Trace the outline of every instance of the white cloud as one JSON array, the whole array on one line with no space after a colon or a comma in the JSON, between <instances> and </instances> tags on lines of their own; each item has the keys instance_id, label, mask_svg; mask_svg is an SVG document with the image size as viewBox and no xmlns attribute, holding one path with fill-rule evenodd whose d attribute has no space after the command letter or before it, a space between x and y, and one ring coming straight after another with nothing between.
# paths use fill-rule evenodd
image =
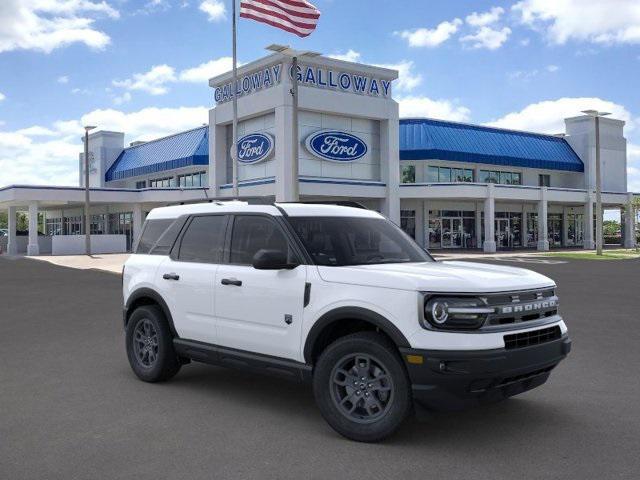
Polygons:
<instances>
[{"instance_id":1,"label":"white cloud","mask_svg":"<svg viewBox=\"0 0 640 480\"><path fill-rule=\"evenodd\" d=\"M48 126L37 125L14 131L0 131L0 186L14 184L77 185L78 177L78 155L82 148L80 139L83 133L82 125L92 123L104 130L125 131L127 143L136 140L149 140L198 126L208 121L208 107L146 108L135 112L127 113L112 109L95 110L75 120L58 121Z\"/></svg>"},{"instance_id":2,"label":"white cloud","mask_svg":"<svg viewBox=\"0 0 640 480\"><path fill-rule=\"evenodd\" d=\"M361 59L361 54L358 52L350 49L345 53L336 53L328 55L331 58L344 61L351 62L359 62Z\"/></svg>"},{"instance_id":3,"label":"white cloud","mask_svg":"<svg viewBox=\"0 0 640 480\"><path fill-rule=\"evenodd\" d=\"M66 76L61 76L57 78L57 82L61 84L67 84L69 81L69 77L65 75Z\"/></svg>"},{"instance_id":4,"label":"white cloud","mask_svg":"<svg viewBox=\"0 0 640 480\"><path fill-rule=\"evenodd\" d=\"M6 99L6 97L1 91L0 94L0 102Z\"/></svg>"},{"instance_id":5,"label":"white cloud","mask_svg":"<svg viewBox=\"0 0 640 480\"><path fill-rule=\"evenodd\" d=\"M467 35L460 38L460 42L471 44L471 48L476 49L480 49L482 48L490 50L495 50L501 47L506 41L511 33L511 29L507 27L504 27L498 30L487 26L483 26L474 34Z\"/></svg>"},{"instance_id":6,"label":"white cloud","mask_svg":"<svg viewBox=\"0 0 640 480\"><path fill-rule=\"evenodd\" d=\"M202 83L206 85L209 79L229 71L233 68L233 61L232 57L222 57L203 63L196 67L182 70L179 75L179 80L185 82Z\"/></svg>"},{"instance_id":7,"label":"white cloud","mask_svg":"<svg viewBox=\"0 0 640 480\"><path fill-rule=\"evenodd\" d=\"M521 23L542 32L552 44L565 44L568 40L582 41L601 44L627 43L632 44L640 43L640 3L636 0L522 0L512 7L514 12L519 15Z\"/></svg>"},{"instance_id":8,"label":"white cloud","mask_svg":"<svg viewBox=\"0 0 640 480\"><path fill-rule=\"evenodd\" d=\"M107 16L113 19L119 18L119 12L105 1L75 0L2 0L0 7L0 52L10 51L22 49L27 50L35 50L49 53L55 49L75 43L82 43L89 47L96 49L103 49L109 44L110 40L109 36L103 32L94 28L93 24L96 18Z\"/></svg>"},{"instance_id":9,"label":"white cloud","mask_svg":"<svg viewBox=\"0 0 640 480\"><path fill-rule=\"evenodd\" d=\"M209 21L213 22L220 21L226 19L226 8L224 3L220 0L205 0L200 3L199 8L202 12L206 13Z\"/></svg>"},{"instance_id":10,"label":"white cloud","mask_svg":"<svg viewBox=\"0 0 640 480\"><path fill-rule=\"evenodd\" d=\"M148 72L142 73L135 73L132 78L124 80L115 80L111 83L117 87L124 88L128 90L135 90L144 91L153 95L162 95L168 93L167 83L175 82L177 80L174 68L165 64L153 66Z\"/></svg>"},{"instance_id":11,"label":"white cloud","mask_svg":"<svg viewBox=\"0 0 640 480\"><path fill-rule=\"evenodd\" d=\"M487 26L496 22L499 21L505 10L501 7L493 7L490 11L482 13L473 12L473 13L466 17L466 23L472 26L476 27L480 27Z\"/></svg>"},{"instance_id":12,"label":"white cloud","mask_svg":"<svg viewBox=\"0 0 640 480\"><path fill-rule=\"evenodd\" d=\"M470 117L471 111L467 108L449 100L442 99L438 100L434 100L424 96L407 96L398 98L400 113L401 118L427 117L453 121L458 121L462 122L469 121Z\"/></svg>"},{"instance_id":13,"label":"white cloud","mask_svg":"<svg viewBox=\"0 0 640 480\"><path fill-rule=\"evenodd\" d=\"M115 105L121 105L125 103L127 103L131 101L132 97L131 93L129 91L125 91L122 95L119 96L115 96L113 99Z\"/></svg>"},{"instance_id":14,"label":"white cloud","mask_svg":"<svg viewBox=\"0 0 640 480\"><path fill-rule=\"evenodd\" d=\"M598 98L572 98L566 97L555 100L544 101L532 104L517 112L510 113L496 120L489 122L488 125L504 128L554 134L565 132L564 119L581 115L581 111L589 109L595 109L612 113L612 118L620 119L627 122L626 131L632 131L635 127L635 122L630 112L623 106L616 103Z\"/></svg>"},{"instance_id":15,"label":"white cloud","mask_svg":"<svg viewBox=\"0 0 640 480\"><path fill-rule=\"evenodd\" d=\"M457 32L462 22L459 18L456 18L450 22L446 21L442 22L434 29L421 28L413 30L406 30L398 32L394 33L407 41L411 47L427 47L431 48L436 47L447 41L449 38Z\"/></svg>"},{"instance_id":16,"label":"white cloud","mask_svg":"<svg viewBox=\"0 0 640 480\"><path fill-rule=\"evenodd\" d=\"M422 83L422 75L413 71L414 65L413 61L404 60L395 64L378 64L374 66L391 69L399 71L399 77L394 84L394 90L398 92L408 92L412 90Z\"/></svg>"},{"instance_id":17,"label":"white cloud","mask_svg":"<svg viewBox=\"0 0 640 480\"><path fill-rule=\"evenodd\" d=\"M529 38L525 38L521 40L519 42L521 46L525 46L525 47L529 45L530 44L530 40Z\"/></svg>"},{"instance_id":18,"label":"white cloud","mask_svg":"<svg viewBox=\"0 0 640 480\"><path fill-rule=\"evenodd\" d=\"M546 70L551 73L554 73L560 70L560 67L556 65L551 64L546 67Z\"/></svg>"}]
</instances>

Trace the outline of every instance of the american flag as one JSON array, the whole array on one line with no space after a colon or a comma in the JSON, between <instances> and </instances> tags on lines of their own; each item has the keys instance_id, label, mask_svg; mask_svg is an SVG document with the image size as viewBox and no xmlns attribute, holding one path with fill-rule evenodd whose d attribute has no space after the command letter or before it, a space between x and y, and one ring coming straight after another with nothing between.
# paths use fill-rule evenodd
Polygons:
<instances>
[{"instance_id":1,"label":"american flag","mask_svg":"<svg viewBox=\"0 0 640 480\"><path fill-rule=\"evenodd\" d=\"M320 15L320 11L313 5L305 0L241 0L240 7L240 17L252 19L284 30L302 37L306 37L314 31L317 25Z\"/></svg>"}]
</instances>

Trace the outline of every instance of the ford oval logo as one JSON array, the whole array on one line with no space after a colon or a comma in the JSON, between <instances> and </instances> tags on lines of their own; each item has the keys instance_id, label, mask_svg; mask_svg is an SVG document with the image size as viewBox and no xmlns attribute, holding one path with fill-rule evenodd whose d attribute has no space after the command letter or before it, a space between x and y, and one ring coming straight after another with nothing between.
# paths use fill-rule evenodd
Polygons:
<instances>
[{"instance_id":1,"label":"ford oval logo","mask_svg":"<svg viewBox=\"0 0 640 480\"><path fill-rule=\"evenodd\" d=\"M337 162L351 162L360 159L366 154L368 149L366 143L362 140L354 135L348 133L337 131L324 131L314 133L307 138L306 143L307 149L314 155L322 159Z\"/></svg>"},{"instance_id":2,"label":"ford oval logo","mask_svg":"<svg viewBox=\"0 0 640 480\"><path fill-rule=\"evenodd\" d=\"M274 149L274 141L272 135L261 133L255 133L241 137L238 141L238 161L245 164L254 164L263 161L270 157Z\"/></svg>"}]
</instances>

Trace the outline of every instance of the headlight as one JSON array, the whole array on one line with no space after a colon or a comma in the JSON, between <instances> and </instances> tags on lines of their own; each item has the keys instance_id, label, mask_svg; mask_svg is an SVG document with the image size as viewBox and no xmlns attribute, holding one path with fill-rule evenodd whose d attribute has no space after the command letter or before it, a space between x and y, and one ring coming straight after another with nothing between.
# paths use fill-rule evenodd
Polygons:
<instances>
[{"instance_id":1,"label":"headlight","mask_svg":"<svg viewBox=\"0 0 640 480\"><path fill-rule=\"evenodd\" d=\"M482 298L466 297L432 297L426 299L424 307L424 318L429 324L423 322L422 326L426 328L449 329L455 330L474 329L481 327L490 313L494 313L495 309L487 306L486 302Z\"/></svg>"}]
</instances>

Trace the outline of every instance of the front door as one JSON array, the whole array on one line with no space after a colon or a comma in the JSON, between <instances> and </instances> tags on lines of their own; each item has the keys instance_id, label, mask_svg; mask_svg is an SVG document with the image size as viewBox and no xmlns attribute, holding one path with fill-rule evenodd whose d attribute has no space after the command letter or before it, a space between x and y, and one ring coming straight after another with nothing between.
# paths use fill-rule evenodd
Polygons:
<instances>
[{"instance_id":1,"label":"front door","mask_svg":"<svg viewBox=\"0 0 640 480\"><path fill-rule=\"evenodd\" d=\"M462 226L462 218L442 218L442 248L461 248L463 235Z\"/></svg>"},{"instance_id":2,"label":"front door","mask_svg":"<svg viewBox=\"0 0 640 480\"><path fill-rule=\"evenodd\" d=\"M217 270L215 283L216 287L215 301L218 344L226 347L296 360L300 360L300 349L304 296L307 266L301 265L291 270L258 270L252 267L253 256L259 249L271 249L285 251L292 261L298 260L281 226L272 217L257 215L236 215L233 222L228 263L221 265Z\"/></svg>"},{"instance_id":3,"label":"front door","mask_svg":"<svg viewBox=\"0 0 640 480\"><path fill-rule=\"evenodd\" d=\"M513 247L512 240L512 236L510 228L510 223L509 219L505 218L500 218L495 220L495 230L496 244L498 248L507 249Z\"/></svg>"}]
</instances>

